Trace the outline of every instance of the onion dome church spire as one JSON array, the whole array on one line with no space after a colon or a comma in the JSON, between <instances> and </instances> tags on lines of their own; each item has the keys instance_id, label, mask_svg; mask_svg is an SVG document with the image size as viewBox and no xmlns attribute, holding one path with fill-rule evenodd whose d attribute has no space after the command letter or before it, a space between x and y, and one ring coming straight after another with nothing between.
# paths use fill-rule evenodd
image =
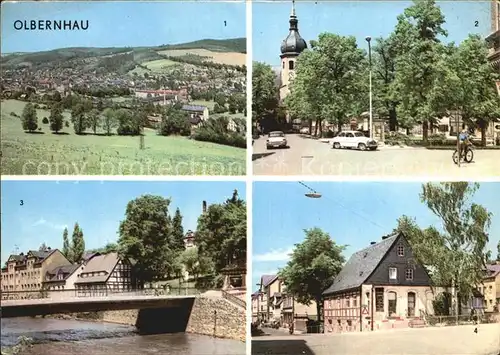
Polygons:
<instances>
[{"instance_id":1,"label":"onion dome church spire","mask_svg":"<svg viewBox=\"0 0 500 355\"><path fill-rule=\"evenodd\" d=\"M296 56L300 54L304 50L307 48L306 42L299 33L298 26L298 20L295 11L295 1L293 0L292 3L292 10L290 15L289 24L290 24L288 36L284 40L281 45L281 57L292 56Z\"/></svg>"}]
</instances>

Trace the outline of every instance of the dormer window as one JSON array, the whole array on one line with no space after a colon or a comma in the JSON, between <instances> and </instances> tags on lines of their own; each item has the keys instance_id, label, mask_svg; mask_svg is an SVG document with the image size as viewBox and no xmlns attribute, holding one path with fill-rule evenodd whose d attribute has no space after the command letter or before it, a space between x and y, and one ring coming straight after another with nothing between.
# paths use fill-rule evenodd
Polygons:
<instances>
[{"instance_id":1,"label":"dormer window","mask_svg":"<svg viewBox=\"0 0 500 355\"><path fill-rule=\"evenodd\" d=\"M400 257L404 256L404 246L400 244L399 246L398 244L397 250L398 256L402 256Z\"/></svg>"}]
</instances>

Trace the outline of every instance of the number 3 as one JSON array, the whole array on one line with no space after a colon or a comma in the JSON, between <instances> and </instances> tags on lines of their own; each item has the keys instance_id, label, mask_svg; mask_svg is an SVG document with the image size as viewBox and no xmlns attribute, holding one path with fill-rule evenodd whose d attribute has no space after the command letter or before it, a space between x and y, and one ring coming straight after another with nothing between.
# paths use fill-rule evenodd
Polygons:
<instances>
[{"instance_id":1,"label":"number 3","mask_svg":"<svg viewBox=\"0 0 500 355\"><path fill-rule=\"evenodd\" d=\"M20 200L20 206L23 206L24 205L24 201L22 200Z\"/></svg>"}]
</instances>

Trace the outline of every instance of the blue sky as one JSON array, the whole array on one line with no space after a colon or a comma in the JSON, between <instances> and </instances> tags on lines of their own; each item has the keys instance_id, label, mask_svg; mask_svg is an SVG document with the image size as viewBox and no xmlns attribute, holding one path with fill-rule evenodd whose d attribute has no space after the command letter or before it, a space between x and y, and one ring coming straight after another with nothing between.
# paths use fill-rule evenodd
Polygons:
<instances>
[{"instance_id":1,"label":"blue sky","mask_svg":"<svg viewBox=\"0 0 500 355\"><path fill-rule=\"evenodd\" d=\"M202 211L202 201L206 200L208 204L223 202L232 196L233 190L237 189L241 198L245 199L245 182L172 182L86 181L82 182L64 181L1 181L2 198L1 205L2 210L1 221L1 261L3 265L17 245L21 253L31 249L37 249L43 243L53 248L61 248L63 228L67 225L71 236L74 223L78 222L83 230L87 250L103 246L108 242L115 242L118 237L117 233L120 221L124 219L126 206L129 201L144 194L160 195L172 199L170 210L172 215L178 206L183 216L183 226L185 230L196 230L197 220ZM19 200L23 200L23 206Z\"/></svg>"},{"instance_id":2,"label":"blue sky","mask_svg":"<svg viewBox=\"0 0 500 355\"><path fill-rule=\"evenodd\" d=\"M375 38L381 36L386 36L392 32L397 22L397 16L413 3L406 1L332 1L328 2L298 1L296 5L296 12L299 22L299 32L309 45L309 40L316 39L321 32L330 32L342 35L352 35L356 37L359 46L367 50L366 35ZM280 64L280 45L289 32L289 18L291 10L291 1L270 3L253 3L253 60L264 62L275 66ZM470 33L478 33L484 36L491 32L490 1L476 1L472 2L458 1L445 1L439 3L447 22L444 27L450 32L446 41L462 42ZM475 21L478 21L478 27L475 27Z\"/></svg>"},{"instance_id":3,"label":"blue sky","mask_svg":"<svg viewBox=\"0 0 500 355\"><path fill-rule=\"evenodd\" d=\"M207 38L218 39L246 37L245 12L245 3L195 2L120 2L87 1L65 2L52 2L2 2L1 9L2 53L38 51L67 47L109 47L132 46L150 46L188 42ZM90 24L88 31L14 31L14 20L42 20L88 20Z\"/></svg>"},{"instance_id":4,"label":"blue sky","mask_svg":"<svg viewBox=\"0 0 500 355\"><path fill-rule=\"evenodd\" d=\"M383 235L390 233L396 227L398 218L404 214L416 218L417 223L422 227L433 225L439 228L441 224L439 219L420 201L421 183L393 182L306 182L307 185L322 194L321 199L313 199L303 196L309 191L297 182L256 182L253 186L253 244L252 289L256 290L261 274L274 274L281 267L285 266L294 244L302 242L304 238L304 229L318 227L325 231L339 244L349 246L345 253L346 258L355 252L369 245L371 241L379 241ZM500 183L481 183L480 188L474 196L473 201L484 206L493 213L489 246L495 258L497 244L500 237L500 205L497 200L500 195Z\"/></svg>"}]
</instances>

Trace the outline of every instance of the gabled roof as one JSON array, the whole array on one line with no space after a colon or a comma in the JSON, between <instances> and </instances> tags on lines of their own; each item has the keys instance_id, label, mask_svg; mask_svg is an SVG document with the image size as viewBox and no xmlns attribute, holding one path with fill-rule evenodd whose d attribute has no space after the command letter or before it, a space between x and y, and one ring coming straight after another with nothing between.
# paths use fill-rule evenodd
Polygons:
<instances>
[{"instance_id":1,"label":"gabled roof","mask_svg":"<svg viewBox=\"0 0 500 355\"><path fill-rule=\"evenodd\" d=\"M276 275L262 275L261 278L261 283L262 287L266 287L270 284L277 279L278 276Z\"/></svg>"},{"instance_id":2,"label":"gabled roof","mask_svg":"<svg viewBox=\"0 0 500 355\"><path fill-rule=\"evenodd\" d=\"M331 286L322 293L326 295L339 292L345 290L356 288L362 285L375 270L389 250L399 238L401 234L395 234L371 246L354 253L334 280Z\"/></svg>"},{"instance_id":3,"label":"gabled roof","mask_svg":"<svg viewBox=\"0 0 500 355\"><path fill-rule=\"evenodd\" d=\"M78 279L74 284L81 283L97 283L106 282L117 264L119 260L118 254L116 252L110 253L96 256L90 259L83 271L78 277ZM90 273L105 273L102 275L97 275L91 276ZM86 277L81 277L84 275L89 275Z\"/></svg>"},{"instance_id":4,"label":"gabled roof","mask_svg":"<svg viewBox=\"0 0 500 355\"><path fill-rule=\"evenodd\" d=\"M47 277L45 281L44 282L64 281L65 280L73 274L81 265L77 264L70 264L68 265L60 266L48 272L47 273ZM63 274L63 279L58 279L58 274Z\"/></svg>"},{"instance_id":5,"label":"gabled roof","mask_svg":"<svg viewBox=\"0 0 500 355\"><path fill-rule=\"evenodd\" d=\"M199 112L203 112L207 107L206 106L198 105L183 105L182 108L182 110L189 111Z\"/></svg>"}]
</instances>

